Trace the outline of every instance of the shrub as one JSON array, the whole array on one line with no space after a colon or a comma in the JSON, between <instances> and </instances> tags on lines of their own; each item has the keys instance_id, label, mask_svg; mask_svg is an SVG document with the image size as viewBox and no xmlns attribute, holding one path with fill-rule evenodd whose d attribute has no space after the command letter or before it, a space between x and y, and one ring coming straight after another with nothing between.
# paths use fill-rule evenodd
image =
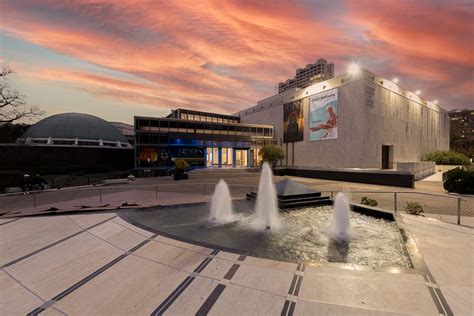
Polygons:
<instances>
[{"instance_id":1,"label":"shrub","mask_svg":"<svg viewBox=\"0 0 474 316\"><path fill-rule=\"evenodd\" d=\"M453 151L434 151L424 155L422 158L423 161L434 161L438 165L469 165L470 161L468 157L462 153L457 152Z\"/></svg>"},{"instance_id":2,"label":"shrub","mask_svg":"<svg viewBox=\"0 0 474 316\"><path fill-rule=\"evenodd\" d=\"M443 183L443 187L449 192L453 192L461 194L474 194L474 171L467 168L456 168L446 172L446 179Z\"/></svg>"},{"instance_id":3,"label":"shrub","mask_svg":"<svg viewBox=\"0 0 474 316\"><path fill-rule=\"evenodd\" d=\"M416 215L420 215L420 213L423 213L423 209L422 205L416 202L407 202L406 206L405 207L405 211L410 214Z\"/></svg>"},{"instance_id":4,"label":"shrub","mask_svg":"<svg viewBox=\"0 0 474 316\"><path fill-rule=\"evenodd\" d=\"M369 198L365 196L361 198L361 204L367 205L370 206L377 206L378 204L377 200Z\"/></svg>"},{"instance_id":5,"label":"shrub","mask_svg":"<svg viewBox=\"0 0 474 316\"><path fill-rule=\"evenodd\" d=\"M279 160L284 158L285 156L283 149L279 146L273 145L266 145L258 153L264 162L265 161L269 162L269 164L271 164L273 168L275 168Z\"/></svg>"},{"instance_id":6,"label":"shrub","mask_svg":"<svg viewBox=\"0 0 474 316\"><path fill-rule=\"evenodd\" d=\"M189 166L189 164L185 161L187 160L182 159L179 159L175 160L175 165L176 169L180 170L184 170L188 168Z\"/></svg>"}]
</instances>

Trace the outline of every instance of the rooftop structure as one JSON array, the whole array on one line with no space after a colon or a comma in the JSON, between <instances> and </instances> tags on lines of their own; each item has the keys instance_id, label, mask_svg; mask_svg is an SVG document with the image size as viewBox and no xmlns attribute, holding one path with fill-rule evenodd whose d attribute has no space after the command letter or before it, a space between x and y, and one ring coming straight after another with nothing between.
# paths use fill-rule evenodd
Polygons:
<instances>
[{"instance_id":1,"label":"rooftop structure","mask_svg":"<svg viewBox=\"0 0 474 316\"><path fill-rule=\"evenodd\" d=\"M278 84L278 94L294 88L304 88L309 86L317 82L323 81L332 78L334 75L334 64L328 64L325 59L319 59L313 64L309 64L304 68L298 68L296 71L295 77L287 80Z\"/></svg>"},{"instance_id":2,"label":"rooftop structure","mask_svg":"<svg viewBox=\"0 0 474 316\"><path fill-rule=\"evenodd\" d=\"M65 146L124 147L132 147L119 130L103 119L92 115L80 113L63 113L50 116L36 123L26 130L22 137L17 140L18 144L33 145Z\"/></svg>"}]
</instances>

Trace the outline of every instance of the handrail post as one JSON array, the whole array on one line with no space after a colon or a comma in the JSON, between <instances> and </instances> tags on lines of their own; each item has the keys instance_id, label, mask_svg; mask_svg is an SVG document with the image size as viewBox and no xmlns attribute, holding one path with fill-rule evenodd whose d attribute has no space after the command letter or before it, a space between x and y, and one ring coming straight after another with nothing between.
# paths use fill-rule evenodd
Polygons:
<instances>
[{"instance_id":1,"label":"handrail post","mask_svg":"<svg viewBox=\"0 0 474 316\"><path fill-rule=\"evenodd\" d=\"M156 184L155 189L155 198L157 201L158 197L158 187Z\"/></svg>"},{"instance_id":2,"label":"handrail post","mask_svg":"<svg viewBox=\"0 0 474 316\"><path fill-rule=\"evenodd\" d=\"M33 200L34 208L36 208L36 194L33 190Z\"/></svg>"},{"instance_id":3,"label":"handrail post","mask_svg":"<svg viewBox=\"0 0 474 316\"><path fill-rule=\"evenodd\" d=\"M206 185L208 184L204 183L204 190L203 194L205 197L206 193Z\"/></svg>"},{"instance_id":4,"label":"handrail post","mask_svg":"<svg viewBox=\"0 0 474 316\"><path fill-rule=\"evenodd\" d=\"M102 190L103 189L99 188L99 203L102 204Z\"/></svg>"},{"instance_id":5,"label":"handrail post","mask_svg":"<svg viewBox=\"0 0 474 316\"><path fill-rule=\"evenodd\" d=\"M394 192L394 211L397 212L397 192Z\"/></svg>"},{"instance_id":6,"label":"handrail post","mask_svg":"<svg viewBox=\"0 0 474 316\"><path fill-rule=\"evenodd\" d=\"M461 215L461 199L459 196L458 200L457 213L457 225L460 225Z\"/></svg>"},{"instance_id":7,"label":"handrail post","mask_svg":"<svg viewBox=\"0 0 474 316\"><path fill-rule=\"evenodd\" d=\"M334 195L333 197L333 191L330 191L331 200L332 198L333 200Z\"/></svg>"}]
</instances>

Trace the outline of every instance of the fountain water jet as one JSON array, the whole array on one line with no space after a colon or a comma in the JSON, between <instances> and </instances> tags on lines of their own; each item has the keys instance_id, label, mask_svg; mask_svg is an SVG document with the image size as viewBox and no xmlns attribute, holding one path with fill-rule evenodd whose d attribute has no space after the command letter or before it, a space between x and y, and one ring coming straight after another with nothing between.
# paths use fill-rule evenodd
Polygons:
<instances>
[{"instance_id":1,"label":"fountain water jet","mask_svg":"<svg viewBox=\"0 0 474 316\"><path fill-rule=\"evenodd\" d=\"M255 218L253 224L257 229L265 228L267 229L276 230L281 227L280 217L278 211L278 204L276 191L272 176L272 171L268 163L266 161L263 165L258 189L257 198L255 209Z\"/></svg>"},{"instance_id":2,"label":"fountain water jet","mask_svg":"<svg viewBox=\"0 0 474 316\"><path fill-rule=\"evenodd\" d=\"M340 241L350 239L351 235L350 218L350 204L348 199L346 195L340 192L336 196L334 201L333 212L333 216L332 237L336 240Z\"/></svg>"},{"instance_id":3,"label":"fountain water jet","mask_svg":"<svg viewBox=\"0 0 474 316\"><path fill-rule=\"evenodd\" d=\"M222 224L233 221L234 216L233 215L232 205L232 201L229 189L227 183L221 178L215 188L215 190L212 199L211 209L209 218L213 221Z\"/></svg>"}]
</instances>

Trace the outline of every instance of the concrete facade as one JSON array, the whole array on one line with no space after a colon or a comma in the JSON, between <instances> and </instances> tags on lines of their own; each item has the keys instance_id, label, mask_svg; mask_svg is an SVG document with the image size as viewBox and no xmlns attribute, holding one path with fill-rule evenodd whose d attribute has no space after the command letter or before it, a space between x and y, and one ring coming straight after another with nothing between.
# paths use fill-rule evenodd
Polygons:
<instances>
[{"instance_id":1,"label":"concrete facade","mask_svg":"<svg viewBox=\"0 0 474 316\"><path fill-rule=\"evenodd\" d=\"M403 89L391 81L378 76L362 68L357 75L344 74L326 81L315 84L303 89L292 89L259 101L256 106L249 108L238 113L242 123L269 124L275 126L274 135L276 142L284 148L286 156L282 166L348 168L382 168L382 146L389 146L389 169L394 168L396 162L413 162L420 161L423 154L435 150L449 150L449 117L447 112L432 102L423 99L415 93ZM338 139L309 141L309 96L332 89L338 89ZM304 141L283 144L283 104L303 98L304 128Z\"/></svg>"}]
</instances>

